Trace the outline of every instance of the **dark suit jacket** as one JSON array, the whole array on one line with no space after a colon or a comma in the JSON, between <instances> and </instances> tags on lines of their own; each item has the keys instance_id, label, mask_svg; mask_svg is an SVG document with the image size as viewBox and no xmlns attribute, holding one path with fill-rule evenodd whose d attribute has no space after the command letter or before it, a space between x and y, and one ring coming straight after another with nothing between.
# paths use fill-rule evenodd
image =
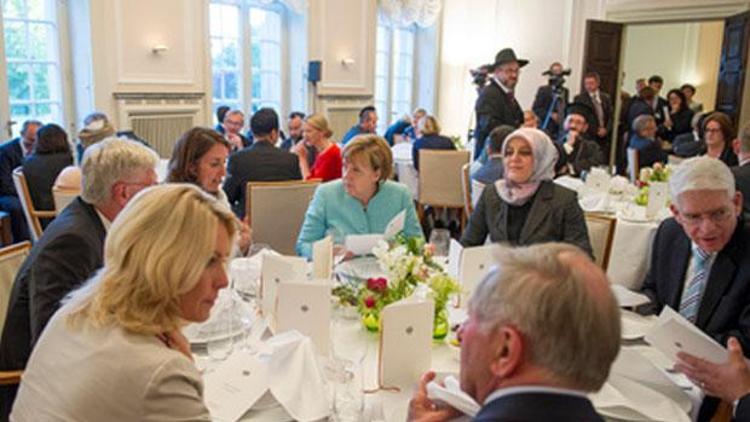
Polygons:
<instances>
[{"instance_id":1,"label":"dark suit jacket","mask_svg":"<svg viewBox=\"0 0 750 422\"><path fill-rule=\"evenodd\" d=\"M538 87L538 89L533 104L532 109L538 118L539 122L539 127L541 128L554 98L553 88L550 84ZM551 117L545 131L552 139L556 139L559 135L561 129L561 125L565 109L568 103L569 94L567 88L562 88L561 96L553 112L557 112L559 116L560 122L555 122Z\"/></svg>"},{"instance_id":2,"label":"dark suit jacket","mask_svg":"<svg viewBox=\"0 0 750 422\"><path fill-rule=\"evenodd\" d=\"M73 159L70 153L44 154L38 154L34 153L26 157L22 165L22 170L27 182L34 207L39 210L54 210L55 206L52 191L55 180L59 173L66 167L73 164Z\"/></svg>"},{"instance_id":3,"label":"dark suit jacket","mask_svg":"<svg viewBox=\"0 0 750 422\"><path fill-rule=\"evenodd\" d=\"M547 242L565 242L579 247L591 256L592 251L584 218L584 214L578 203L576 193L551 181L543 181L534 197L529 213L521 231L518 245L528 245ZM469 220L468 225L461 237L461 243L465 246L474 246L483 245L488 234L492 242L508 242L508 204L501 199L494 186L484 190Z\"/></svg>"},{"instance_id":4,"label":"dark suit jacket","mask_svg":"<svg viewBox=\"0 0 750 422\"><path fill-rule=\"evenodd\" d=\"M516 99L511 100L492 77L489 84L483 88L475 104L476 122L475 136L476 142L474 154L475 159L479 156L484 148L486 139L490 132L496 127L500 125L508 125L516 128L520 127L523 122L523 111L518 103Z\"/></svg>"},{"instance_id":5,"label":"dark suit jacket","mask_svg":"<svg viewBox=\"0 0 750 422\"><path fill-rule=\"evenodd\" d=\"M562 422L603 422L603 418L597 414L591 402L587 399L569 395L540 392L525 392L500 397L483 406L473 421L478 422L545 422L549 421Z\"/></svg>"},{"instance_id":6,"label":"dark suit jacket","mask_svg":"<svg viewBox=\"0 0 750 422\"><path fill-rule=\"evenodd\" d=\"M734 418L733 420L737 422L750 422L750 395L746 395L740 399L735 410Z\"/></svg>"},{"instance_id":7,"label":"dark suit jacket","mask_svg":"<svg viewBox=\"0 0 750 422\"><path fill-rule=\"evenodd\" d=\"M558 152L562 161L559 161L556 167L563 163L572 165L574 174L579 176L582 171L590 171L591 168L604 164L601 150L596 142L592 141L584 136L579 136L570 154L567 154L563 146L567 139L567 135L560 140Z\"/></svg>"},{"instance_id":8,"label":"dark suit jacket","mask_svg":"<svg viewBox=\"0 0 750 422\"><path fill-rule=\"evenodd\" d=\"M735 178L736 188L743 194L743 214L746 221L750 221L750 162L744 165L730 168Z\"/></svg>"},{"instance_id":9,"label":"dark suit jacket","mask_svg":"<svg viewBox=\"0 0 750 422\"><path fill-rule=\"evenodd\" d=\"M712 264L704 294L701 301L695 325L724 346L729 336L737 337L746 353L750 353L750 228L746 227L743 219L739 219L737 228L730 241L718 254ZM660 224L654 239L651 251L651 265L641 291L651 299L651 303L641 308L642 313L658 313L667 305L678 311L691 252L691 241L674 218L669 218Z\"/></svg>"},{"instance_id":10,"label":"dark suit jacket","mask_svg":"<svg viewBox=\"0 0 750 422\"><path fill-rule=\"evenodd\" d=\"M23 161L23 153L20 138L16 138L1 145L0 146L0 196L18 196L12 179L12 171L17 167L21 165Z\"/></svg>"},{"instance_id":11,"label":"dark suit jacket","mask_svg":"<svg viewBox=\"0 0 750 422\"><path fill-rule=\"evenodd\" d=\"M641 115L649 115L654 116L654 112L650 105L640 98L635 96L630 103L626 116L627 127L626 130L634 134L633 130L632 125L635 118Z\"/></svg>"},{"instance_id":12,"label":"dark suit jacket","mask_svg":"<svg viewBox=\"0 0 750 422\"><path fill-rule=\"evenodd\" d=\"M675 136L672 145L673 153L679 157L689 158L699 155L705 152L705 142L699 138L697 138L693 131L692 131Z\"/></svg>"},{"instance_id":13,"label":"dark suit jacket","mask_svg":"<svg viewBox=\"0 0 750 422\"><path fill-rule=\"evenodd\" d=\"M650 167L657 162L665 163L668 158L667 154L661 147L659 142L644 138L634 134L629 140L628 144L630 148L638 149L639 153L639 167Z\"/></svg>"},{"instance_id":14,"label":"dark suit jacket","mask_svg":"<svg viewBox=\"0 0 750 422\"><path fill-rule=\"evenodd\" d=\"M592 113L593 121L594 124L590 124L588 134L591 139L598 139L597 133L599 126L598 118L596 115L594 104L591 95L587 92L582 92L574 98L574 103L579 103L584 104L589 107ZM609 135L612 131L613 119L613 104L610 96L606 93L600 90L599 94L602 106L604 121L606 127Z\"/></svg>"},{"instance_id":15,"label":"dark suit jacket","mask_svg":"<svg viewBox=\"0 0 750 422\"><path fill-rule=\"evenodd\" d=\"M106 232L102 223L93 206L78 197L55 218L32 249L29 255L22 265L15 279L0 343L0 370L24 369L32 349L52 315L59 307L60 300L94 274L103 265L103 249Z\"/></svg>"},{"instance_id":16,"label":"dark suit jacket","mask_svg":"<svg viewBox=\"0 0 750 422\"><path fill-rule=\"evenodd\" d=\"M656 104L655 108L652 108L656 120L657 126L662 125L666 118L664 111L665 107L668 111L670 109L668 101L664 98L659 96L656 100Z\"/></svg>"},{"instance_id":17,"label":"dark suit jacket","mask_svg":"<svg viewBox=\"0 0 750 422\"><path fill-rule=\"evenodd\" d=\"M419 150L424 149L451 150L455 150L455 146L451 139L447 137L439 135L425 135L416 140L412 147L412 157L414 166L417 171L419 170Z\"/></svg>"},{"instance_id":18,"label":"dark suit jacket","mask_svg":"<svg viewBox=\"0 0 750 422\"><path fill-rule=\"evenodd\" d=\"M223 188L236 214L242 219L245 214L245 206L246 184L251 181L275 181L298 180L302 179L297 156L287 151L282 150L264 141L258 141L249 147L231 154L228 161L227 174Z\"/></svg>"}]
</instances>

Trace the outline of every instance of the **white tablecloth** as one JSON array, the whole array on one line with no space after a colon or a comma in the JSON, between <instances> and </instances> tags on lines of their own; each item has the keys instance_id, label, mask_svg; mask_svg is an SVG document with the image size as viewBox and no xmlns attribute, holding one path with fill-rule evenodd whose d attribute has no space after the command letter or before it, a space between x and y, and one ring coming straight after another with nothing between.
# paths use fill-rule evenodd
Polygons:
<instances>
[{"instance_id":1,"label":"white tablecloth","mask_svg":"<svg viewBox=\"0 0 750 422\"><path fill-rule=\"evenodd\" d=\"M418 173L414 167L411 154L412 152L412 143L404 142L395 145L391 148L393 156L395 171L396 174L400 183L406 185L415 200L418 198Z\"/></svg>"},{"instance_id":2,"label":"white tablecloth","mask_svg":"<svg viewBox=\"0 0 750 422\"><path fill-rule=\"evenodd\" d=\"M622 285L632 290L640 290L649 266L652 242L657 229L660 222L655 221L647 222L634 222L619 218L616 223L607 274L611 281Z\"/></svg>"}]
</instances>

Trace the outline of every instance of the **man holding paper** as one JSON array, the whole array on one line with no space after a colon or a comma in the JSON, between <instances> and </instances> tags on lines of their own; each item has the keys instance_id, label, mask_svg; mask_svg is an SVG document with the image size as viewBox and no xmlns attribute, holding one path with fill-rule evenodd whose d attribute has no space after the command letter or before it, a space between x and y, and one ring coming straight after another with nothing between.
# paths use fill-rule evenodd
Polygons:
<instances>
[{"instance_id":1,"label":"man holding paper","mask_svg":"<svg viewBox=\"0 0 750 422\"><path fill-rule=\"evenodd\" d=\"M497 269L486 276L475 290L469 304L469 318L460 328L461 352L460 391L449 391L456 397L448 400L457 408L472 408L461 404L472 401L481 406L473 421L559 421L602 421L587 397L587 393L599 390L607 379L612 364L619 351L620 325L619 310L605 275L584 252L574 246L557 243L548 243L524 248L502 248L498 254ZM429 372L422 377L419 389L411 401L408 421L443 421L456 416L457 411L428 395L428 385L435 377L435 373Z\"/></svg>"},{"instance_id":2,"label":"man holding paper","mask_svg":"<svg viewBox=\"0 0 750 422\"><path fill-rule=\"evenodd\" d=\"M741 193L735 190L735 183L730 169L720 161L709 157L698 157L684 161L674 172L669 181L673 217L662 222L656 234L652 247L651 266L641 289L652 301L643 308L643 313L660 313L663 307L668 305L724 346L729 335L736 336L746 350L750 350L750 233L741 216L743 199Z\"/></svg>"}]
</instances>

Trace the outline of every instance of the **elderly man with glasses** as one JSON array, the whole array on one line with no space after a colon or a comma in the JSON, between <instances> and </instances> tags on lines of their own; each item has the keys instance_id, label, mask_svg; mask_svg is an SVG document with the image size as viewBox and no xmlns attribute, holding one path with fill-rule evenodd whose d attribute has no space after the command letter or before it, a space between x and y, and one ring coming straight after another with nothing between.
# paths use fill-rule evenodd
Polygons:
<instances>
[{"instance_id":1,"label":"elderly man with glasses","mask_svg":"<svg viewBox=\"0 0 750 422\"><path fill-rule=\"evenodd\" d=\"M687 160L679 165L669 180L673 217L662 222L656 234L651 250L651 266L644 283L642 290L652 301L642 310L646 313L659 313L666 306L671 307L724 346L730 336L736 337L744 350L750 350L750 233L742 216L743 195L735 187L735 180L729 168L718 159L703 156ZM701 410L701 415L712 412L715 407L709 399Z\"/></svg>"}]
</instances>

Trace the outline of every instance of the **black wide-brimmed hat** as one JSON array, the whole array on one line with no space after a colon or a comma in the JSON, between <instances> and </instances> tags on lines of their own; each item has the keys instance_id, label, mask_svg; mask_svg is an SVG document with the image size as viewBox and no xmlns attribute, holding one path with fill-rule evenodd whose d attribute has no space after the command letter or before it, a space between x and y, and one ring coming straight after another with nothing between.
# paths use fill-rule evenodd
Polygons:
<instances>
[{"instance_id":1,"label":"black wide-brimmed hat","mask_svg":"<svg viewBox=\"0 0 750 422\"><path fill-rule=\"evenodd\" d=\"M579 102L570 103L566 108L565 113L566 117L572 114L577 114L583 117L587 122L589 126L593 126L597 125L597 118L595 112L591 107L586 104Z\"/></svg>"},{"instance_id":2,"label":"black wide-brimmed hat","mask_svg":"<svg viewBox=\"0 0 750 422\"><path fill-rule=\"evenodd\" d=\"M495 58L494 67L497 67L503 64L512 62L516 61L519 65L519 67L523 67L529 63L529 61L524 59L518 59L513 49L511 48L506 48L501 50L496 54Z\"/></svg>"}]
</instances>

